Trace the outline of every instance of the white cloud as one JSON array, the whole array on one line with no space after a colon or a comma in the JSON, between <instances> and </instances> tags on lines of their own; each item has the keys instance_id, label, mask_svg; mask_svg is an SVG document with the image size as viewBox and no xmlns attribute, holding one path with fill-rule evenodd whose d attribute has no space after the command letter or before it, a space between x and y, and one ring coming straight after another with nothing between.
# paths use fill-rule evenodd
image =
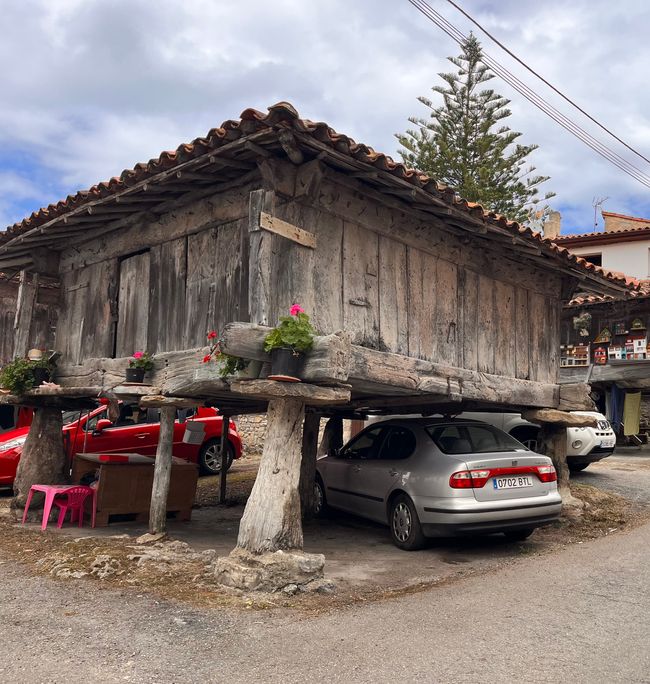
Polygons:
<instances>
[{"instance_id":1,"label":"white cloud","mask_svg":"<svg viewBox=\"0 0 650 684\"><path fill-rule=\"evenodd\" d=\"M292 102L304 116L329 122L334 128L387 153L397 154L394 133L406 129L408 117L421 112L416 96L429 93L439 71L451 69L445 58L458 52L457 46L404 0L369 0L317 2L251 0L247 2L116 0L108 4L99 0L33 0L25 3L7 3L3 10L7 30L0 45L2 106L0 120L0 170L15 171L15 154L29 158L30 164L18 172L37 190L21 197L0 183L0 220L19 218L15 211L47 203L55 190L63 195L120 173L124 169L201 135L226 118L236 118L248 105L261 109L283 98ZM602 0L550 1L540 3L464 1L462 5L523 58L621 136L646 151L650 143L650 95L644 87L649 48L645 35L650 6L640 0L614 4ZM541 145L533 160L539 172L553 176L547 186L558 193L555 203L575 227L591 226L593 196L609 196L607 210L650 212L647 189L595 155L495 78L495 88L512 99L510 127L524 132L523 141ZM487 50L574 118L578 116L477 32ZM472 26L445 2L429 1L467 34ZM585 127L604 140L602 132L583 122Z\"/></svg>"}]
</instances>

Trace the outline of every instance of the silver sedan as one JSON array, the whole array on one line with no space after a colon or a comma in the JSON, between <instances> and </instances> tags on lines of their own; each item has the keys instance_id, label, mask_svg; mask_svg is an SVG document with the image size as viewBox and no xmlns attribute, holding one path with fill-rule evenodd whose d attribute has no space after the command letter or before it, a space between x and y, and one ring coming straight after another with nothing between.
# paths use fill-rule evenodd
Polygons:
<instances>
[{"instance_id":1,"label":"silver sedan","mask_svg":"<svg viewBox=\"0 0 650 684\"><path fill-rule=\"evenodd\" d=\"M318 460L315 489L317 514L322 514L329 507L352 513L388 525L394 542L400 549L413 550L423 547L426 537L502 532L513 541L523 541L538 527L556 520L561 510L561 500L556 483L557 477L551 459L533 452L504 432L480 421L436 418L392 419L370 425L339 450Z\"/></svg>"}]
</instances>

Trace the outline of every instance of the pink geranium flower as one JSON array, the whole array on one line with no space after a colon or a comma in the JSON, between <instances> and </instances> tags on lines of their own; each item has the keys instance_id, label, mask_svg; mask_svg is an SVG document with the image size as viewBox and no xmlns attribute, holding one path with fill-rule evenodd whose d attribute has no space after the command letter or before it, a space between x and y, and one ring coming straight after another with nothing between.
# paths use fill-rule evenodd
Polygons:
<instances>
[{"instance_id":1,"label":"pink geranium flower","mask_svg":"<svg viewBox=\"0 0 650 684\"><path fill-rule=\"evenodd\" d=\"M211 358L210 354L203 357L203 363L206 363L210 362Z\"/></svg>"},{"instance_id":2,"label":"pink geranium flower","mask_svg":"<svg viewBox=\"0 0 650 684\"><path fill-rule=\"evenodd\" d=\"M217 338L217 332L215 331L210 331L209 333L208 331L207 338L210 339L208 340Z\"/></svg>"},{"instance_id":3,"label":"pink geranium flower","mask_svg":"<svg viewBox=\"0 0 650 684\"><path fill-rule=\"evenodd\" d=\"M138 359L142 358L143 356L143 352L139 351L138 351L133 354L133 358Z\"/></svg>"},{"instance_id":4,"label":"pink geranium flower","mask_svg":"<svg viewBox=\"0 0 650 684\"><path fill-rule=\"evenodd\" d=\"M292 316L296 316L301 313L305 313L304 309L298 304L294 304L290 309L290 313Z\"/></svg>"}]
</instances>

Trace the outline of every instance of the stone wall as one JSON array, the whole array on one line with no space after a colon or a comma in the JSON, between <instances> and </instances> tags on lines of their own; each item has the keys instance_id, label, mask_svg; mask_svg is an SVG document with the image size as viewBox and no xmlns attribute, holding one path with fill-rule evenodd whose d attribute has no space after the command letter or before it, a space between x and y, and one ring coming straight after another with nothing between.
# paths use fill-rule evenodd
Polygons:
<instances>
[{"instance_id":1,"label":"stone wall","mask_svg":"<svg viewBox=\"0 0 650 684\"><path fill-rule=\"evenodd\" d=\"M264 444L266 433L266 414L257 414L255 415L249 415L235 416L234 419L243 442L243 457L261 454ZM351 431L351 421L344 420L343 434L345 443L350 437ZM326 423L326 419L322 419L320 427L321 435Z\"/></svg>"}]
</instances>

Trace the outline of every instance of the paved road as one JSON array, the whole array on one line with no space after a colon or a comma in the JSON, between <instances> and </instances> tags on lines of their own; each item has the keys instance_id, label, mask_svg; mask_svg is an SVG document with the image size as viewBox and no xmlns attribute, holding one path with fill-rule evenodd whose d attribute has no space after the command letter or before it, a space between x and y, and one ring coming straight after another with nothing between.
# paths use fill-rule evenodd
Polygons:
<instances>
[{"instance_id":1,"label":"paved road","mask_svg":"<svg viewBox=\"0 0 650 684\"><path fill-rule=\"evenodd\" d=\"M265 613L204 612L118 592L97 590L88 582L60 582L23 576L19 567L9 563L0 564L0 622L3 636L0 681L25 682L64 682L71 679L90 682L450 682L650 682L650 524L633 531L582 544L550 556L526 557L494 573L462 580L423 593L314 618L272 617Z\"/></svg>"}]
</instances>

